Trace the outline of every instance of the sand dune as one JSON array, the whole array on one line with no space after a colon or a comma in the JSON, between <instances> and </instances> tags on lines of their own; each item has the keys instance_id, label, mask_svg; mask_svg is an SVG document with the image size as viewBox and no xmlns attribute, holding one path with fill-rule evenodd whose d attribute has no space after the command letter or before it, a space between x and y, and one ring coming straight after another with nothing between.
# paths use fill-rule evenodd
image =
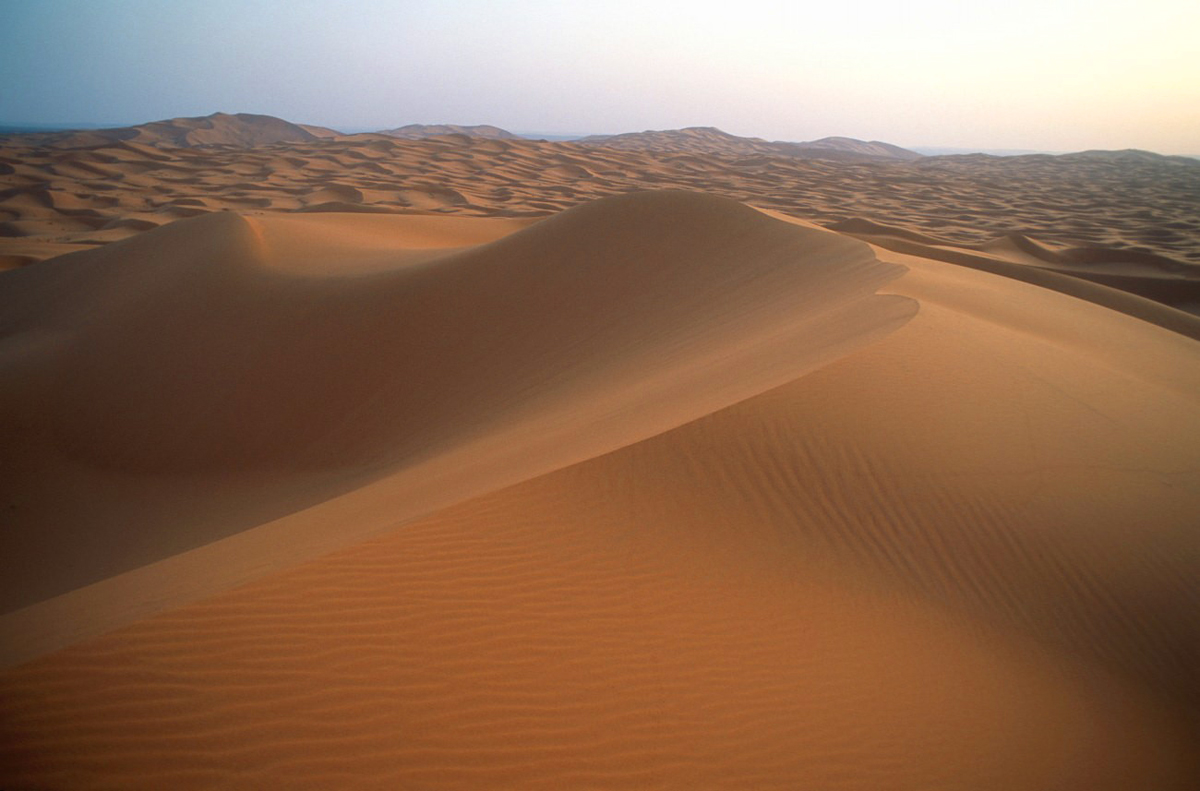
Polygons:
<instances>
[{"instance_id":1,"label":"sand dune","mask_svg":"<svg viewBox=\"0 0 1200 791\"><path fill-rule=\"evenodd\" d=\"M244 213L343 212L437 213L489 217L541 217L602 197L661 187L701 191L839 228L847 221L887 226L871 240L895 247L894 239L914 233L942 258L1003 260L1101 284L1194 313L1200 312L1196 291L1200 258L1200 225L1194 207L1200 199L1200 162L1136 152L1097 152L1057 157L927 157L912 161L837 162L737 151L698 153L676 139L660 151L628 150L605 146L449 135L417 140L362 135L244 148L183 148L119 141L70 150L0 144L0 266L14 268L75 250L91 249L184 217L225 209Z\"/></svg>"},{"instance_id":2,"label":"sand dune","mask_svg":"<svg viewBox=\"0 0 1200 791\"><path fill-rule=\"evenodd\" d=\"M573 210L479 249L442 251L447 235L458 245L506 233L512 221L468 222L451 218L241 218L226 212L196 218L117 244L10 273L2 304L9 357L37 359L9 399L18 415L5 431L25 462L8 483L21 500L5 542L0 601L9 611L203 544L401 468L443 467L447 453L505 439L503 475L515 475L512 457L545 467L528 444L533 441L557 458L575 458L662 430L786 380L906 319L910 301L870 295L900 269L877 262L865 245L817 230L788 225L721 198L668 193L627 196ZM123 483L161 475L170 485L134 498ZM263 494L247 497L247 476ZM798 345L807 334L821 342Z\"/></svg>"},{"instance_id":3,"label":"sand dune","mask_svg":"<svg viewBox=\"0 0 1200 791\"><path fill-rule=\"evenodd\" d=\"M411 124L388 130L382 130L378 133L398 138L419 139L442 135L457 134L488 139L519 139L519 137L501 128L489 125L471 125L465 126L449 124Z\"/></svg>"},{"instance_id":4,"label":"sand dune","mask_svg":"<svg viewBox=\"0 0 1200 791\"><path fill-rule=\"evenodd\" d=\"M915 160L921 158L921 154L898 146L880 141L866 141L840 136L831 136L811 141L802 142L793 144L805 148L823 150L830 152L840 152L884 159Z\"/></svg>"},{"instance_id":5,"label":"sand dune","mask_svg":"<svg viewBox=\"0 0 1200 791\"><path fill-rule=\"evenodd\" d=\"M770 157L826 159L851 162L920 159L921 155L900 147L877 141L868 142L844 137L829 137L807 142L766 141L760 138L749 138L730 134L714 127L691 127L677 130L651 130L642 132L591 136L580 139L579 144L622 150L713 155L741 158L766 156Z\"/></svg>"},{"instance_id":6,"label":"sand dune","mask_svg":"<svg viewBox=\"0 0 1200 791\"><path fill-rule=\"evenodd\" d=\"M242 113L230 114L217 112L208 116L177 118L147 123L136 126L92 130L36 133L5 136L6 142L20 146L31 145L70 149L85 148L122 141L149 146L209 146L220 145L246 147L285 142L300 142L338 135L335 131L324 128L295 124L272 116Z\"/></svg>"},{"instance_id":7,"label":"sand dune","mask_svg":"<svg viewBox=\"0 0 1200 791\"><path fill-rule=\"evenodd\" d=\"M329 138L342 136L343 133L333 129L325 127L307 124L298 124L296 125L318 138Z\"/></svg>"},{"instance_id":8,"label":"sand dune","mask_svg":"<svg viewBox=\"0 0 1200 791\"><path fill-rule=\"evenodd\" d=\"M1103 260L1027 236L949 243L928 229L852 221L839 233L707 195L655 191L591 202L544 220L426 214L213 212L1 275L5 509L1 684L0 778L13 787L825 788L1192 789L1200 778L1195 756L1200 537L1200 346L1178 329L1105 304L1143 299L1078 277L1089 266L1189 277L1158 258ZM543 197L584 168L601 193L642 160L542 144L445 138L419 143L450 175L403 187L477 210L503 190L530 209L583 200L583 189L542 201L525 178L554 151L563 169L536 184ZM392 167L412 150L374 139L334 143L294 164L295 149L242 154L244 193L288 194L294 211L326 205L389 207L361 166ZM1068 294L1008 274L1042 272L1079 285ZM1190 327L1186 313L1146 300L1152 314ZM670 183L702 162L648 168ZM954 261L954 253L1008 266L1009 271ZM50 200L25 189L23 212Z\"/></svg>"}]
</instances>

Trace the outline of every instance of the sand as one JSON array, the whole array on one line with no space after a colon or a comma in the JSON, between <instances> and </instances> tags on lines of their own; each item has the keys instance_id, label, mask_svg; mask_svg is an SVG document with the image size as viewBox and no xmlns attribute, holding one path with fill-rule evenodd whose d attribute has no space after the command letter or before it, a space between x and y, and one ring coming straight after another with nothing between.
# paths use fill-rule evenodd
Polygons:
<instances>
[{"instance_id":1,"label":"sand","mask_svg":"<svg viewBox=\"0 0 1200 791\"><path fill-rule=\"evenodd\" d=\"M842 137L829 137L807 142L772 142L759 138L749 138L730 134L714 127L690 127L682 129L590 136L580 139L578 143L617 150L644 151L672 156L682 154L714 155L743 161L759 158L812 158L842 161L916 160L922 158L919 153L878 141L865 141Z\"/></svg>"},{"instance_id":2,"label":"sand","mask_svg":"<svg viewBox=\"0 0 1200 791\"><path fill-rule=\"evenodd\" d=\"M718 157L680 186L679 164L561 144L453 138L334 140L236 152L124 144L110 205L71 208L46 185L8 195L23 222L146 217L146 226L10 237L22 265L0 275L0 410L6 528L0 546L0 784L6 788L1194 788L1200 680L1200 350L1194 316L1173 307L1191 277L1192 247L1115 256L1079 229L968 239L967 218L939 230L900 216L920 201L868 204L858 164L825 181L812 224L786 196L761 190L756 209L713 193L751 192L753 181L722 184ZM36 149L18 158L8 179L37 177L76 153ZM195 216L169 223L155 201L186 189ZM365 166L418 168L426 181L361 177ZM865 200L855 217L834 217L828 197L839 190ZM1109 200L1105 235L1141 209ZM629 192L635 179L708 192ZM983 211L971 233L1021 215ZM1171 279L1168 300L1143 281Z\"/></svg>"},{"instance_id":3,"label":"sand","mask_svg":"<svg viewBox=\"0 0 1200 791\"><path fill-rule=\"evenodd\" d=\"M311 133L282 121L257 127L225 117L164 122L163 127L190 135L201 121L224 130L227 143L275 135L292 142L247 148L229 144L198 148L167 145L155 124L136 128L135 139L86 146L30 147L16 143L30 136L0 139L0 267L16 267L68 251L94 247L182 218L225 209L241 213L322 212L448 213L465 216L540 217L601 197L660 188L700 191L829 226L850 221L912 234L977 255L981 246L1001 244L1016 234L1042 249L1066 254L1073 271L1091 272L1110 287L1151 277L1152 297L1195 313L1200 311L1200 161L1133 151L1014 157L961 156L927 157L911 161L839 162L744 152L745 143L695 150L697 134L667 139L675 149L651 151L582 144L450 135L412 140L369 134L297 142L291 135ZM1046 266L1045 253L1037 252L1035 264Z\"/></svg>"}]
</instances>

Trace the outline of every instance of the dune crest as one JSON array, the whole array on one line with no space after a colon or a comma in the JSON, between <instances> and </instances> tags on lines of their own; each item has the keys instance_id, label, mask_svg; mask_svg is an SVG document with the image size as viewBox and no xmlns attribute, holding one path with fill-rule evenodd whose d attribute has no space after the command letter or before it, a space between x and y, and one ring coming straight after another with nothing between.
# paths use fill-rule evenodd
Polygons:
<instances>
[{"instance_id":1,"label":"dune crest","mask_svg":"<svg viewBox=\"0 0 1200 791\"><path fill-rule=\"evenodd\" d=\"M855 218L828 226L835 230L896 252L940 260L1017 279L1096 303L1200 340L1200 265L1186 263L1148 252L1087 246L1050 246L1023 234L1012 232L980 244L959 244L902 228Z\"/></svg>"},{"instance_id":2,"label":"dune crest","mask_svg":"<svg viewBox=\"0 0 1200 791\"><path fill-rule=\"evenodd\" d=\"M268 115L241 113L231 114L219 112L202 117L183 117L150 122L136 126L77 131L50 132L8 135L6 140L20 146L30 145L69 149L77 149L106 145L117 141L148 146L226 146L249 147L274 143L307 141L338 135L336 131L320 127L296 124Z\"/></svg>"},{"instance_id":3,"label":"dune crest","mask_svg":"<svg viewBox=\"0 0 1200 791\"><path fill-rule=\"evenodd\" d=\"M829 137L807 142L766 141L762 139L737 136L713 127L689 127L684 129L662 130L650 130L642 132L589 136L579 140L579 144L619 150L644 151L668 154L716 155L726 157L746 159L772 157L826 159L847 162L911 161L922 157L916 152L878 141L870 142L843 137Z\"/></svg>"},{"instance_id":4,"label":"dune crest","mask_svg":"<svg viewBox=\"0 0 1200 791\"><path fill-rule=\"evenodd\" d=\"M487 139L506 139L510 140L521 139L517 135L495 126L487 125L421 124L410 124L389 130L381 130L377 133L397 138L420 139L429 137L454 134Z\"/></svg>"}]
</instances>

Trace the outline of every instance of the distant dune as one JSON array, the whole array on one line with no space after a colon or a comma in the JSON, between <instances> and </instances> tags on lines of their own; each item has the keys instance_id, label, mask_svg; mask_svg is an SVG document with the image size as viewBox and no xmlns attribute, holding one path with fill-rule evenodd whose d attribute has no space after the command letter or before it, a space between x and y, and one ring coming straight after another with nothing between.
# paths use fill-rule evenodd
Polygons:
<instances>
[{"instance_id":1,"label":"distant dune","mask_svg":"<svg viewBox=\"0 0 1200 791\"><path fill-rule=\"evenodd\" d=\"M295 124L268 115L215 113L204 117L170 119L131 127L77 131L36 133L10 136L6 142L68 148L81 148L120 142L157 146L166 145L183 147L221 145L245 147L285 142L302 142L338 134L332 130Z\"/></svg>"},{"instance_id":2,"label":"distant dune","mask_svg":"<svg viewBox=\"0 0 1200 791\"><path fill-rule=\"evenodd\" d=\"M487 139L520 139L516 135L498 127L487 125L478 125L464 126L443 124L437 125L412 124L392 129L378 132L392 137L412 139L419 139L434 136L450 134L458 134Z\"/></svg>"},{"instance_id":3,"label":"distant dune","mask_svg":"<svg viewBox=\"0 0 1200 791\"><path fill-rule=\"evenodd\" d=\"M894 160L833 161L766 154L745 156L703 154L691 150L697 140L715 145L729 136L710 130L692 130L682 142L667 134L661 151L626 150L608 146L452 135L409 140L374 133L317 139L312 131L300 130L315 139L245 148L151 146L122 140L69 149L0 143L0 267L13 267L124 238L181 218L226 209L244 212L432 212L476 216L541 217L595 198L649 188L701 190L828 225L857 220L913 233L935 240L929 244L978 258L981 246L1017 235L1073 260L1053 267L1192 312L1200 312L1200 221L1193 208L1200 199L1200 161L1138 152L1092 152L1074 155L1000 158L981 155Z\"/></svg>"},{"instance_id":4,"label":"distant dune","mask_svg":"<svg viewBox=\"0 0 1200 791\"><path fill-rule=\"evenodd\" d=\"M841 152L885 159L908 160L920 159L921 155L916 152L890 144L878 141L865 141L844 137L827 137L812 141L781 145L793 145L806 149L835 152Z\"/></svg>"},{"instance_id":5,"label":"distant dune","mask_svg":"<svg viewBox=\"0 0 1200 791\"><path fill-rule=\"evenodd\" d=\"M298 124L296 125L318 138L329 138L341 136L343 133L336 130L324 127L305 124Z\"/></svg>"},{"instance_id":6,"label":"distant dune","mask_svg":"<svg viewBox=\"0 0 1200 791\"><path fill-rule=\"evenodd\" d=\"M812 159L763 151L731 155L741 140L707 128L660 134L652 150L447 133L419 139L343 134L255 116L217 116L139 127L134 139L0 141L0 616L0 789L422 788L1179 790L1200 788L1200 531L1200 163L1138 152L1087 152L1071 156Z\"/></svg>"},{"instance_id":7,"label":"distant dune","mask_svg":"<svg viewBox=\"0 0 1200 791\"><path fill-rule=\"evenodd\" d=\"M868 142L842 137L830 137L805 143L769 142L762 139L735 136L713 127L691 127L678 130L654 131L582 138L577 142L625 150L650 151L660 153L688 153L740 157L768 156L831 159L846 161L877 160L908 160L921 158L920 154L887 143Z\"/></svg>"},{"instance_id":8,"label":"distant dune","mask_svg":"<svg viewBox=\"0 0 1200 791\"><path fill-rule=\"evenodd\" d=\"M204 117L167 119L129 127L43 132L26 132L16 129L6 134L0 134L0 142L15 145L50 146L58 148L81 148L123 142L155 146L190 147L223 145L227 146L250 147L280 143L291 143L340 137L342 133L326 127L293 123L268 115L215 113ZM494 126L484 125L467 126L412 124L375 133L401 139L416 139L449 134L458 134L487 139L521 139L516 135Z\"/></svg>"}]
</instances>

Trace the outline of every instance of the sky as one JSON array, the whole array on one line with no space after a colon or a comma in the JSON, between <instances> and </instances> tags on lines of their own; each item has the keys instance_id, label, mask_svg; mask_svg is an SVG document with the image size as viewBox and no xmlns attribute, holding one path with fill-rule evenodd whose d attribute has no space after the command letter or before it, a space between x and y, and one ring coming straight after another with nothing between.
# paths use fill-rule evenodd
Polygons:
<instances>
[{"instance_id":1,"label":"sky","mask_svg":"<svg viewBox=\"0 0 1200 791\"><path fill-rule=\"evenodd\" d=\"M835 2L548 0L0 0L0 124L127 124L217 112L255 112L354 132L416 123L493 124L516 132L605 133L701 126L775 140L804 140L839 135L904 145L1052 150L1140 148L1170 154L1200 154L1200 3L1195 0L1017 0L972 2L933 0Z\"/></svg>"}]
</instances>

